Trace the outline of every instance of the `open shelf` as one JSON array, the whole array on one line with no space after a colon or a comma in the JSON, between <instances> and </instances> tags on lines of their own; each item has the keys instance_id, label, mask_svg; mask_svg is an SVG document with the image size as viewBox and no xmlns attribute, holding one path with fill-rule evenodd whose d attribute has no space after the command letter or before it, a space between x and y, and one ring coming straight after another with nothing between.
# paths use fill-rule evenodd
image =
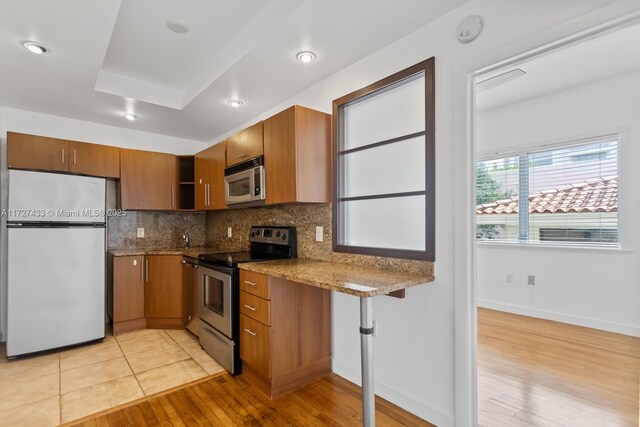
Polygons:
<instances>
[{"instance_id":1,"label":"open shelf","mask_svg":"<svg viewBox=\"0 0 640 427\"><path fill-rule=\"evenodd\" d=\"M179 210L187 211L190 210L195 210L195 169L194 156L178 156L179 162L179 180L180 184L179 193Z\"/></svg>"}]
</instances>

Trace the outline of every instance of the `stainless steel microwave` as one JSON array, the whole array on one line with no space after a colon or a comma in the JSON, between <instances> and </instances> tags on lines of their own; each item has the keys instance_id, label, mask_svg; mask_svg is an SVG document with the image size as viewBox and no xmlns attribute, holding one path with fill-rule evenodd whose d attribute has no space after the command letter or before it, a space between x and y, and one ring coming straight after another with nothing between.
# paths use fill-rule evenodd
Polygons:
<instances>
[{"instance_id":1,"label":"stainless steel microwave","mask_svg":"<svg viewBox=\"0 0 640 427\"><path fill-rule=\"evenodd\" d=\"M265 196L265 176L263 155L245 162L229 167L225 169L225 199L227 205L246 203L251 203L256 204L264 202Z\"/></svg>"}]
</instances>

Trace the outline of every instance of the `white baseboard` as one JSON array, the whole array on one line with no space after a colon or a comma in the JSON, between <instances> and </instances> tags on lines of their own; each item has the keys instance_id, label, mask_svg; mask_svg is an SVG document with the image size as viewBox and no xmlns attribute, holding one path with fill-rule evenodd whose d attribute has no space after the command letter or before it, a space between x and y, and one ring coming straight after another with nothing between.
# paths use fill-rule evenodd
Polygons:
<instances>
[{"instance_id":1,"label":"white baseboard","mask_svg":"<svg viewBox=\"0 0 640 427\"><path fill-rule=\"evenodd\" d=\"M571 314L556 312L518 305L505 303L483 299L478 299L477 304L479 307L502 311L532 317L555 321L607 331L635 337L640 337L640 326L620 323L603 320Z\"/></svg>"},{"instance_id":2,"label":"white baseboard","mask_svg":"<svg viewBox=\"0 0 640 427\"><path fill-rule=\"evenodd\" d=\"M439 405L425 401L418 396L411 393L393 387L376 380L375 383L375 394L431 423L443 427L454 426L454 416L445 412ZM341 364L334 359L332 362L332 368L333 372L351 382L360 386L361 382L361 374L359 368L354 368Z\"/></svg>"}]
</instances>

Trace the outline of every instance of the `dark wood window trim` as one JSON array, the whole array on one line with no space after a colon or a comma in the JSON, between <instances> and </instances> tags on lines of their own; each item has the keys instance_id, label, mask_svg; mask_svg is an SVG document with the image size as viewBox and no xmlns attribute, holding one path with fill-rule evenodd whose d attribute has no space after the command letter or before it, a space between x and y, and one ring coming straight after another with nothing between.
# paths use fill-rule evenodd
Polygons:
<instances>
[{"instance_id":1,"label":"dark wood window trim","mask_svg":"<svg viewBox=\"0 0 640 427\"><path fill-rule=\"evenodd\" d=\"M420 260L435 261L435 58L433 57L363 88L346 95L333 101L332 129L333 173L333 250L337 252ZM340 243L340 203L355 200L377 199L416 196L425 196L425 251L349 246ZM342 150L343 134L341 124L344 118L344 107L376 95L393 87L398 83L424 72L425 86L425 131L402 136L361 146L346 150ZM425 190L399 193L351 197L341 197L340 190L342 175L339 159L343 155L425 135Z\"/></svg>"}]
</instances>

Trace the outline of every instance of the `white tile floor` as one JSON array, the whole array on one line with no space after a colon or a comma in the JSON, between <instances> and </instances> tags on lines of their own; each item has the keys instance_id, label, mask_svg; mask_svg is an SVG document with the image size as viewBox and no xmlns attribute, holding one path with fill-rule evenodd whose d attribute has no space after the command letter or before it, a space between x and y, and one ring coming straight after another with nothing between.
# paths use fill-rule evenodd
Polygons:
<instances>
[{"instance_id":1,"label":"white tile floor","mask_svg":"<svg viewBox=\"0 0 640 427\"><path fill-rule=\"evenodd\" d=\"M9 360L5 359L4 344L0 347L0 427L9 426L54 426L98 412L211 375L221 373L225 370L201 348L195 336L184 330L156 330L149 329L105 338L102 342L37 356Z\"/></svg>"}]
</instances>

